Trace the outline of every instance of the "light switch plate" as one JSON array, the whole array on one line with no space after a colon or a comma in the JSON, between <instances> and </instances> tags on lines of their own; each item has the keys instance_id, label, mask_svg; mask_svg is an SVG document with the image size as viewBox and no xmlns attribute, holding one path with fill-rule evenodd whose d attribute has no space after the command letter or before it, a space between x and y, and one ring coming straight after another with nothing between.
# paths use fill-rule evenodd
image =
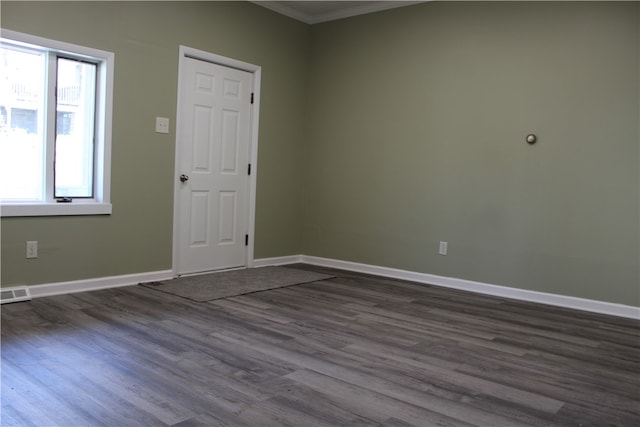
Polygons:
<instances>
[{"instance_id":1,"label":"light switch plate","mask_svg":"<svg viewBox=\"0 0 640 427\"><path fill-rule=\"evenodd\" d=\"M169 133L169 118L160 117L156 117L156 124L155 129L156 133L162 133L166 134Z\"/></svg>"},{"instance_id":2,"label":"light switch plate","mask_svg":"<svg viewBox=\"0 0 640 427\"><path fill-rule=\"evenodd\" d=\"M29 259L38 258L38 242L36 241L27 241L26 244L26 258Z\"/></svg>"}]
</instances>

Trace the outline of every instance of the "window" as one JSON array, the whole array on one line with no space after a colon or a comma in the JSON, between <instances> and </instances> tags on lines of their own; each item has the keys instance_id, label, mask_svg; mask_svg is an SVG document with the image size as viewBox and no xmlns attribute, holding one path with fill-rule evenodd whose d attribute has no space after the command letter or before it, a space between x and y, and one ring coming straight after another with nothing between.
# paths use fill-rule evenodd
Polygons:
<instances>
[{"instance_id":1,"label":"window","mask_svg":"<svg viewBox=\"0 0 640 427\"><path fill-rule=\"evenodd\" d=\"M110 168L111 116L114 57L112 53L3 30L0 39L0 199L2 216L110 214Z\"/></svg>"}]
</instances>

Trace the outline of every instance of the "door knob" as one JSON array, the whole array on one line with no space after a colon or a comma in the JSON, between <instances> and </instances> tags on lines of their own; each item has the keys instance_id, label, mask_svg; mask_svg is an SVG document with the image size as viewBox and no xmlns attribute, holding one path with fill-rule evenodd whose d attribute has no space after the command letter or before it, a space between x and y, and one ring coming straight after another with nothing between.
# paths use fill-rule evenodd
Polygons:
<instances>
[{"instance_id":1,"label":"door knob","mask_svg":"<svg viewBox=\"0 0 640 427\"><path fill-rule=\"evenodd\" d=\"M189 180L189 177L187 175L183 174L179 176L179 178L182 183L183 181L183 183Z\"/></svg>"}]
</instances>

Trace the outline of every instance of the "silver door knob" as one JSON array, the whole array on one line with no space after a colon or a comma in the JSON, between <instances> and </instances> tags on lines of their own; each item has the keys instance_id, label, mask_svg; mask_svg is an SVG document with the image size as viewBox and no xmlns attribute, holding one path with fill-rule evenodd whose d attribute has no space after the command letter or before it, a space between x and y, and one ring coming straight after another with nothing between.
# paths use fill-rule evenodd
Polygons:
<instances>
[{"instance_id":1,"label":"silver door knob","mask_svg":"<svg viewBox=\"0 0 640 427\"><path fill-rule=\"evenodd\" d=\"M183 183L189 180L189 177L187 175L183 174L179 176L179 178L182 183L183 181Z\"/></svg>"}]
</instances>

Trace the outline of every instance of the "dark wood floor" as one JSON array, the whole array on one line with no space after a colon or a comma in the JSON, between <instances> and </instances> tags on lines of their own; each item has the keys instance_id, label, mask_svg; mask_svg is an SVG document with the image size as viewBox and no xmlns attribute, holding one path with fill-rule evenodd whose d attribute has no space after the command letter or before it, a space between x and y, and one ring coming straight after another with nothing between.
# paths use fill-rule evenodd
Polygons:
<instances>
[{"instance_id":1,"label":"dark wood floor","mask_svg":"<svg viewBox=\"0 0 640 427\"><path fill-rule=\"evenodd\" d=\"M490 426L551 425L584 426L640 426L640 325L637 321L524 303L405 282L307 266L300 267L336 274L334 279L205 303L197 303L139 286L45 298L2 306L2 426L287 426Z\"/></svg>"}]
</instances>

